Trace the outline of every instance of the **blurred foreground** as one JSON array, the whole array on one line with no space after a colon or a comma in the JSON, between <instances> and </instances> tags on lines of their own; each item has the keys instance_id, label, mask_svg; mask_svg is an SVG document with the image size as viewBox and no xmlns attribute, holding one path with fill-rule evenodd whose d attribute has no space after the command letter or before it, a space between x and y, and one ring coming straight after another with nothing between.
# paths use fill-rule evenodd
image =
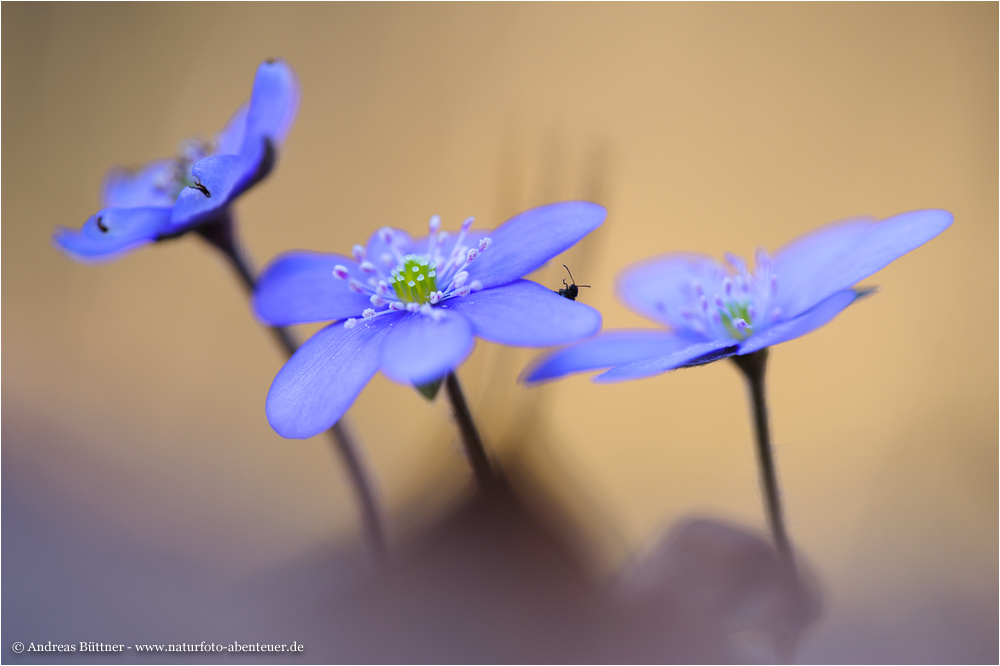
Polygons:
<instances>
[{"instance_id":1,"label":"blurred foreground","mask_svg":"<svg viewBox=\"0 0 1000 666\"><path fill-rule=\"evenodd\" d=\"M84 640L111 643L302 643L307 648L301 655L190 655L140 656L135 653L90 655L13 654L6 649L4 663L185 663L194 657L197 662L366 663L765 663L777 661L775 638L806 628L798 661L990 662L996 654L995 618L977 617L971 607L895 608L897 625L869 626L869 633L848 627L814 642L810 625L820 618L819 586L809 565L801 561L806 599L800 604L780 576L776 556L763 535L738 525L702 518L685 519L670 527L644 555L635 558L610 581L594 575L582 537L516 465L508 484L487 494L465 493L433 521L397 543L388 561L377 567L351 542L303 554L272 570L221 585L192 563L157 554L69 505L55 507L42 486L4 466L3 627L6 641L74 643ZM965 621L964 632L948 625Z\"/></svg>"}]
</instances>

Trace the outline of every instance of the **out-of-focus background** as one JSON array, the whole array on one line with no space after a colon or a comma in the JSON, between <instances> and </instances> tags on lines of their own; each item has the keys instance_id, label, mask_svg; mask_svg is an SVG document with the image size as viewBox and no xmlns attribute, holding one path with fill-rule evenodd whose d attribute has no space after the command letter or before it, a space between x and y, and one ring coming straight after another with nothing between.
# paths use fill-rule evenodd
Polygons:
<instances>
[{"instance_id":1,"label":"out-of-focus background","mask_svg":"<svg viewBox=\"0 0 1000 666\"><path fill-rule=\"evenodd\" d=\"M259 60L281 55L297 70L303 88L300 114L273 175L238 202L245 245L260 265L288 248L345 252L382 224L421 232L434 212L453 228L468 214L488 228L527 208L560 199L591 198L609 208L607 224L534 278L556 290L566 262L609 328L652 326L615 301L614 276L630 262L669 250L750 254L758 244L771 249L820 224L862 213L883 217L921 207L944 207L956 215L952 229L868 280L881 290L816 333L773 349L769 380L772 423L791 536L817 575L824 599L823 617L801 641L802 661L995 661L998 656L998 368L997 4L670 4L4 5L2 10L3 228L3 661L12 662L11 641L282 642L321 631L324 619L302 609L303 598L352 589L367 576L355 504L328 440L284 441L266 423L263 398L283 359L253 318L228 268L195 236L153 246L101 267L74 264L49 246L54 225L78 226L95 210L105 169L173 155L181 138L212 135L247 96ZM568 556L597 587L650 556L666 530L691 516L726 522L753 534L764 529L744 386L728 362L619 385L594 385L584 376L528 390L515 381L534 354L481 343L460 374L490 447L555 520ZM465 500L470 478L445 404L377 376L349 413L388 515L390 544L404 552ZM454 635L502 649L504 622L478 627L475 604L454 618ZM438 652L430 636L420 659L518 659L516 652ZM305 660L401 658L399 653L338 651L336 641ZM282 583L316 576L327 587ZM695 658L666 651L658 661Z\"/></svg>"}]
</instances>

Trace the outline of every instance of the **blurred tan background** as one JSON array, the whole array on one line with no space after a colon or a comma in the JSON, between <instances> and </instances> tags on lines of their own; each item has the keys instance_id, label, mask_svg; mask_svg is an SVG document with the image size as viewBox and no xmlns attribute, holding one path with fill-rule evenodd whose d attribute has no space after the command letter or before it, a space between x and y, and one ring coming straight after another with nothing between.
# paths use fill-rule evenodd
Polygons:
<instances>
[{"instance_id":1,"label":"blurred tan background","mask_svg":"<svg viewBox=\"0 0 1000 666\"><path fill-rule=\"evenodd\" d=\"M566 261L608 328L651 326L615 301L616 272L632 261L672 249L749 255L758 244L772 249L819 224L859 214L885 216L922 207L944 207L956 215L952 229L867 281L881 290L817 333L773 349L769 387L773 433L792 537L817 569L826 593L825 617L803 644L803 660L843 660L846 644L863 660L993 660L997 655L998 230L997 4L653 4L4 5L2 12L3 220L3 448L5 584L13 542L23 561L47 562L70 544L86 544L96 562L112 551L137 553L130 575L145 584L147 556L219 588L243 584L323 547L357 538L356 506L325 438L285 442L266 423L263 398L283 359L254 319L227 268L194 236L148 248L97 268L70 263L48 244L55 224L78 226L95 210L105 169L172 155L183 137L212 134L249 95L255 66L266 56L287 58L302 80L301 112L274 174L237 204L244 242L260 266L286 248L345 251L383 224L421 232L434 212L452 229L468 214L488 228L531 206L568 198L592 198L610 209L605 227L534 277L556 290ZM525 469L572 519L589 569L603 579L643 553L670 524L684 516L709 515L764 529L744 387L727 362L621 385L598 386L581 376L530 391L514 383L533 354L480 343L461 374L485 435L504 463ZM416 392L377 377L349 412L389 515L391 540L398 544L460 496L470 479L443 402L428 406ZM61 592L33 609L40 640ZM80 578L55 559L70 588Z\"/></svg>"}]
</instances>

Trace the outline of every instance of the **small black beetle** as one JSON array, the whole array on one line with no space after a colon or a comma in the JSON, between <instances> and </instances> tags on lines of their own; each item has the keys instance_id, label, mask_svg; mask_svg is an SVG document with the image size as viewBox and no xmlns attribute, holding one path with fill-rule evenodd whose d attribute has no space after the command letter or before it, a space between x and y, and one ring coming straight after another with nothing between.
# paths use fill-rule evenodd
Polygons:
<instances>
[{"instance_id":1,"label":"small black beetle","mask_svg":"<svg viewBox=\"0 0 1000 666\"><path fill-rule=\"evenodd\" d=\"M566 265L563 265L570 277L572 284L567 285L565 279L563 279L564 288L556 291L559 295L571 300L575 301L579 293L578 289L582 287L590 288L590 285L577 285L570 271Z\"/></svg>"}]
</instances>

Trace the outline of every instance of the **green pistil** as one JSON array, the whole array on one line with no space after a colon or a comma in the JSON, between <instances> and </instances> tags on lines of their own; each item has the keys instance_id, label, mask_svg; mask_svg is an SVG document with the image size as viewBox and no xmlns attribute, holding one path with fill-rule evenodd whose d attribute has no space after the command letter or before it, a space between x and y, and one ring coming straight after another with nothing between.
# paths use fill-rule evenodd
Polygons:
<instances>
[{"instance_id":1,"label":"green pistil","mask_svg":"<svg viewBox=\"0 0 1000 666\"><path fill-rule=\"evenodd\" d=\"M436 265L428 260L426 256L409 254L405 256L403 264L393 270L389 281L400 301L423 304L428 302L431 294L437 291L436 278Z\"/></svg>"},{"instance_id":2,"label":"green pistil","mask_svg":"<svg viewBox=\"0 0 1000 666\"><path fill-rule=\"evenodd\" d=\"M746 339L751 334L753 323L748 312L750 302L743 303L729 302L723 307L719 309L721 320L723 325L730 336L738 340ZM744 330L739 328L734 325L734 321L738 319L742 319L751 327L750 330Z\"/></svg>"}]
</instances>

